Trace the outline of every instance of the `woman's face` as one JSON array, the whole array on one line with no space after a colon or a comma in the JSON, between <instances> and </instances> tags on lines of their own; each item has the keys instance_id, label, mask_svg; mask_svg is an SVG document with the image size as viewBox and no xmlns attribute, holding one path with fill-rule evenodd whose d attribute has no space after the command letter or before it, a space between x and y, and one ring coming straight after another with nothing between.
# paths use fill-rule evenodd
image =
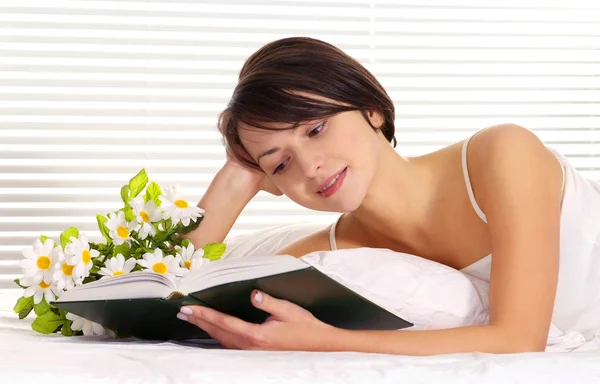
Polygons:
<instances>
[{"instance_id":1,"label":"woman's face","mask_svg":"<svg viewBox=\"0 0 600 384\"><path fill-rule=\"evenodd\" d=\"M274 131L251 129L240 129L242 143L248 152L277 187L293 201L309 209L334 212L350 212L356 210L362 202L372 181L377 168L382 146L388 144L380 130L375 130L367 123L360 111L350 111L340 113L329 118L300 125L296 128ZM369 113L372 122L375 127L380 127L383 122L381 115L376 113Z\"/></svg>"}]
</instances>

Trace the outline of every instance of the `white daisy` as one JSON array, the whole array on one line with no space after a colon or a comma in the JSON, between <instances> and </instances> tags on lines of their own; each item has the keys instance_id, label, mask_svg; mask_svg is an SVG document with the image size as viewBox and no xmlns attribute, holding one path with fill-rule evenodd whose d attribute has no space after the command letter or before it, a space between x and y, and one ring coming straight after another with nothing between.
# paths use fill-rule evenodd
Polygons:
<instances>
[{"instance_id":1,"label":"white daisy","mask_svg":"<svg viewBox=\"0 0 600 384\"><path fill-rule=\"evenodd\" d=\"M115 245L119 245L131 239L131 232L134 231L137 226L137 221L135 220L129 223L126 221L125 216L123 211L119 211L116 215L114 214L108 214L108 219L104 225L110 230L109 236L112 238Z\"/></svg>"},{"instance_id":2,"label":"white daisy","mask_svg":"<svg viewBox=\"0 0 600 384\"><path fill-rule=\"evenodd\" d=\"M188 269L186 270L191 270L194 264L201 264L203 259L204 251L201 247L197 250L194 250L193 244L190 244L185 248L179 246L175 246L177 253L180 257L180 267Z\"/></svg>"},{"instance_id":3,"label":"white daisy","mask_svg":"<svg viewBox=\"0 0 600 384\"><path fill-rule=\"evenodd\" d=\"M75 265L69 263L71 257L67 258L62 252L58 263L55 264L54 268L53 279L57 284L57 290L68 290L72 288L76 285L82 285L82 277L76 277L74 273Z\"/></svg>"},{"instance_id":4,"label":"white daisy","mask_svg":"<svg viewBox=\"0 0 600 384\"><path fill-rule=\"evenodd\" d=\"M36 239L32 248L26 248L22 250L22 255L26 258L19 262L19 264L23 270L23 274L32 285L36 285L45 280L47 282L52 282L52 268L56 262L60 259L63 250L57 246L55 248L55 243L52 239L48 239L43 243L38 239Z\"/></svg>"},{"instance_id":5,"label":"white daisy","mask_svg":"<svg viewBox=\"0 0 600 384\"><path fill-rule=\"evenodd\" d=\"M44 296L48 303L55 300L60 295L61 291L56 288L56 283L49 283L43 280L41 282L32 285L25 289L23 296L27 298L33 296L34 298L34 304L39 304ZM32 280L25 278L20 281L24 283L23 285L28 285L32 284Z\"/></svg>"},{"instance_id":6,"label":"white daisy","mask_svg":"<svg viewBox=\"0 0 600 384\"><path fill-rule=\"evenodd\" d=\"M74 274L74 279L78 279L87 277L93 265L92 258L98 257L100 255L99 251L91 249L90 248L87 236L81 234L79 238L71 237L71 243L67 244L65 251L69 257L68 261L70 265L75 265Z\"/></svg>"},{"instance_id":7,"label":"white daisy","mask_svg":"<svg viewBox=\"0 0 600 384\"><path fill-rule=\"evenodd\" d=\"M191 267L191 271L196 271L200 269L204 266L211 262L209 259L202 257L194 257Z\"/></svg>"},{"instance_id":8,"label":"white daisy","mask_svg":"<svg viewBox=\"0 0 600 384\"><path fill-rule=\"evenodd\" d=\"M100 269L99 274L104 276L101 279L125 274L130 273L135 266L137 260L134 258L130 258L126 260L122 254L118 254L116 257L110 258L105 261L105 267Z\"/></svg>"},{"instance_id":9,"label":"white daisy","mask_svg":"<svg viewBox=\"0 0 600 384\"><path fill-rule=\"evenodd\" d=\"M179 266L179 257L175 257L171 255L164 257L161 249L157 248L153 253L145 253L143 256L143 260L137 260L137 263L146 268L156 273L166 275L172 278L185 274L188 271Z\"/></svg>"},{"instance_id":10,"label":"white daisy","mask_svg":"<svg viewBox=\"0 0 600 384\"><path fill-rule=\"evenodd\" d=\"M136 229L140 236L140 239L145 239L148 235L153 236L156 234L156 229L151 223L162 221L162 216L160 208L156 207L153 199L144 204L144 196L138 196L131 201L131 206L136 217L136 221L138 225Z\"/></svg>"},{"instance_id":11,"label":"white daisy","mask_svg":"<svg viewBox=\"0 0 600 384\"><path fill-rule=\"evenodd\" d=\"M75 315L71 313L67 313L66 318L74 322L71 325L71 329L75 331L82 330L84 335L86 336L101 335L105 335L105 330L103 326L97 323L91 321L79 316Z\"/></svg>"},{"instance_id":12,"label":"white daisy","mask_svg":"<svg viewBox=\"0 0 600 384\"><path fill-rule=\"evenodd\" d=\"M181 221L187 227L192 219L195 223L197 218L201 216L206 212L197 206L190 206L188 202L181 198L179 185L177 183L175 186L171 186L164 190L164 194L158 197L161 201L161 207L164 211L164 218L171 218L173 225L177 225Z\"/></svg>"}]
</instances>

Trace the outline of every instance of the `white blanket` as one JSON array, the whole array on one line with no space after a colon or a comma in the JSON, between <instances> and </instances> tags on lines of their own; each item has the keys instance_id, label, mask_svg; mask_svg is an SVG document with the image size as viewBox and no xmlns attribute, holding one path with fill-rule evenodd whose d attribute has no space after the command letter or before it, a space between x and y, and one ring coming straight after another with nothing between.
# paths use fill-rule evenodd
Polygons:
<instances>
[{"instance_id":1,"label":"white blanket","mask_svg":"<svg viewBox=\"0 0 600 384\"><path fill-rule=\"evenodd\" d=\"M2 383L86 383L118 384L141 383L262 383L449 383L585 383L600 382L600 342L594 340L572 352L555 353L551 352L512 355L460 354L426 357L415 357L357 353L273 352L228 350L186 345L172 342L152 342L137 340L118 340L95 337L65 337L58 335L45 336L35 333L30 327L31 319L19 320L12 309L21 292L17 290L0 291L0 378Z\"/></svg>"}]
</instances>

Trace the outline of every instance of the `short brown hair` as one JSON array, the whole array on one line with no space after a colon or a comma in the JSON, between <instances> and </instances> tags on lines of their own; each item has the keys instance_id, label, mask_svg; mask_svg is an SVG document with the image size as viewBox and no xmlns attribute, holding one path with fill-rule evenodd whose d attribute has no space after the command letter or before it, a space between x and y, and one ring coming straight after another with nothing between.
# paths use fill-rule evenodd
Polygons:
<instances>
[{"instance_id":1,"label":"short brown hair","mask_svg":"<svg viewBox=\"0 0 600 384\"><path fill-rule=\"evenodd\" d=\"M260 169L257 164L239 153L238 147L244 149L240 139L239 124L242 123L253 128L269 130L291 129L305 122L327 117L344 111L359 110L373 129L380 129L389 142L396 146L394 118L395 114L393 102L377 79L361 64L340 49L326 42L306 37L290 37L268 43L250 56L241 69L238 82L227 108L219 115L218 127L223 136L224 143L228 151L246 165ZM373 127L366 112L370 110L376 111L382 114L385 123L380 127ZM343 104L333 104L300 95L299 93L317 95ZM283 123L290 125L285 128L273 128L272 123Z\"/></svg>"}]
</instances>

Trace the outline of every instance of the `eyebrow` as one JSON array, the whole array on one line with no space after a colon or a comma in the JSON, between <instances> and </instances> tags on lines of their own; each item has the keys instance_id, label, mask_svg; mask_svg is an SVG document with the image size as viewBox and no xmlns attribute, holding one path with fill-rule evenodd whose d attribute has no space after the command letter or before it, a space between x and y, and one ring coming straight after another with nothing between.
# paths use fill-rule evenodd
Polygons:
<instances>
[{"instance_id":1,"label":"eyebrow","mask_svg":"<svg viewBox=\"0 0 600 384\"><path fill-rule=\"evenodd\" d=\"M257 159L257 163L259 163L261 158L265 156L271 155L279 151L280 149L279 147L275 147L266 151L259 155Z\"/></svg>"},{"instance_id":2,"label":"eyebrow","mask_svg":"<svg viewBox=\"0 0 600 384\"><path fill-rule=\"evenodd\" d=\"M262 157L271 155L279 151L281 149L278 147L274 147L264 152L257 157L256 163L259 164L260 160ZM302 125L300 124L295 124L295 126L291 127L292 132L293 131L295 131ZM310 122L306 124L310 124L313 122Z\"/></svg>"}]
</instances>

